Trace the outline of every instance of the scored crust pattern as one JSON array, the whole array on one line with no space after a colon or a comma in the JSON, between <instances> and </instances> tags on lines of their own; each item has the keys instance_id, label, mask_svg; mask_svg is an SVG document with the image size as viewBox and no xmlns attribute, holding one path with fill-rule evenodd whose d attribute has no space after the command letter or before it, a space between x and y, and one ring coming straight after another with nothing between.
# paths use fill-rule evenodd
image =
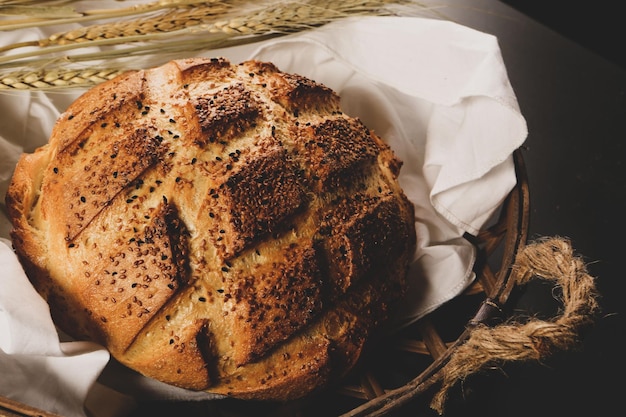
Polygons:
<instances>
[{"instance_id":1,"label":"scored crust pattern","mask_svg":"<svg viewBox=\"0 0 626 417\"><path fill-rule=\"evenodd\" d=\"M235 65L224 59L177 60L155 69L131 72L96 87L77 99L58 120L47 145L19 160L6 200L14 224L13 243L33 284L48 301L56 323L72 336L92 339L106 346L117 360L143 374L180 387L255 399L288 399L302 396L351 369L365 344L404 292L405 276L415 245L413 209L396 181L401 164L386 144L359 121L342 113L337 95L326 87L298 75L283 73L270 63L250 61Z\"/></svg>"}]
</instances>

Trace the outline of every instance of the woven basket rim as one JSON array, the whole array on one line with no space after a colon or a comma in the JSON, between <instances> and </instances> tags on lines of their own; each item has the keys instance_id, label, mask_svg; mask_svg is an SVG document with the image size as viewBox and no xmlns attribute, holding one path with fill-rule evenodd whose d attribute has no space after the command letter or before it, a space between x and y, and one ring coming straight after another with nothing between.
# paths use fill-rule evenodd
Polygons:
<instances>
[{"instance_id":1,"label":"woven basket rim","mask_svg":"<svg viewBox=\"0 0 626 417\"><path fill-rule=\"evenodd\" d=\"M466 292L476 291L476 286L482 286L484 297L475 309L475 313L468 321L463 331L445 350L434 357L434 361L418 375L404 385L367 401L363 404L341 415L341 417L349 417L377 415L383 415L399 408L407 402L425 393L427 389L441 381L441 369L447 364L454 353L468 338L476 326L489 322L502 315L503 307L507 302L515 284L511 277L512 266L517 255L526 244L528 236L530 209L530 198L527 173L521 149L516 149L513 154L517 182L502 205L500 215L495 224L481 232L478 236L466 236L477 248L481 257L488 258L493 253L496 245L503 245L500 268L494 273L487 264L483 264L477 274L475 285ZM427 338L439 337L431 326L422 330ZM428 315L420 321L427 322L430 316Z\"/></svg>"}]
</instances>

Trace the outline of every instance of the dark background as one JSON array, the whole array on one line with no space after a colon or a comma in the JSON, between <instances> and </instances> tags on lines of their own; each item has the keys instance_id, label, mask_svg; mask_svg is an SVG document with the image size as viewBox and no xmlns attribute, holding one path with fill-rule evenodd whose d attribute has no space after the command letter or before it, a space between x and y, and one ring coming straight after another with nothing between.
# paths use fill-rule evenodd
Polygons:
<instances>
[{"instance_id":1,"label":"dark background","mask_svg":"<svg viewBox=\"0 0 626 417\"><path fill-rule=\"evenodd\" d=\"M524 154L529 176L531 206L529 236L531 240L544 236L562 236L571 239L574 248L584 259L591 275L596 277L602 310L593 327L581 333L581 343L576 347L548 358L541 363L513 363L496 370L468 378L451 403L446 417L478 416L487 417L599 417L623 415L626 357L623 343L626 338L626 304L623 299L626 288L625 224L622 218L626 212L626 175L624 171L626 152L626 32L620 1L499 0L532 20L522 19L489 1L474 0L476 7L490 7L490 17L467 17L468 24L499 36L510 78L529 128L529 134ZM532 287L519 305L540 312L549 311L551 289Z\"/></svg>"},{"instance_id":2,"label":"dark background","mask_svg":"<svg viewBox=\"0 0 626 417\"><path fill-rule=\"evenodd\" d=\"M615 0L574 1L568 0L500 0L534 19L567 38L622 67L626 69L626 25L624 21L625 16L621 7L623 2Z\"/></svg>"}]
</instances>

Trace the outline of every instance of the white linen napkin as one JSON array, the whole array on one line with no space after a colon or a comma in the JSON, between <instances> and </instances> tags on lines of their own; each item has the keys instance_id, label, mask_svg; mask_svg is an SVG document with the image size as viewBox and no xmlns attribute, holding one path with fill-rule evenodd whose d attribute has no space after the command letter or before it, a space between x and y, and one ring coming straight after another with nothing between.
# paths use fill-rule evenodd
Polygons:
<instances>
[{"instance_id":1,"label":"white linen napkin","mask_svg":"<svg viewBox=\"0 0 626 417\"><path fill-rule=\"evenodd\" d=\"M459 294L473 281L474 248L462 237L465 232L475 234L494 213L516 181L511 154L526 138L527 128L508 78L496 37L451 22L411 17L363 17L343 20L320 28L253 45L206 52L204 56L224 56L235 62L250 58L274 62L281 70L298 73L323 83L341 94L344 112L357 117L387 141L404 162L399 180L415 207L418 245L410 273L411 289L396 324L400 326L413 322ZM78 416L90 384L105 366L104 352L89 344L61 345L53 335L54 327L41 300L32 302L40 307L11 302L4 280L10 283L13 292L33 293L11 253L3 246L0 261L3 284L0 290L0 361L0 394L50 409L49 398L56 398L55 409L69 410ZM21 151L32 151L34 143L45 144L53 121L74 97L68 93L4 97L0 97L0 108L4 113L7 106L16 109L10 123L0 121L0 193L4 194L12 169ZM108 388L152 398L202 399L211 397L172 388L143 379L122 377L116 384L114 366L110 364L103 374ZM65 397L58 397L58 384L38 385L35 390L29 378L34 376L73 381L80 376L83 383L65 387ZM0 209L0 236L8 237L8 222ZM27 320L21 320L21 305L27 305L32 316ZM56 366L63 361L81 361L82 367ZM27 356L34 342L39 356L32 360ZM27 389L28 395L20 395L20 386ZM29 143L23 145L26 131ZM30 377L17 378L22 373Z\"/></svg>"},{"instance_id":2,"label":"white linen napkin","mask_svg":"<svg viewBox=\"0 0 626 417\"><path fill-rule=\"evenodd\" d=\"M85 397L109 359L109 353L100 346L90 342L80 341L61 342L50 317L48 306L30 284L21 266L16 259L8 241L0 238L0 264L2 272L0 276L0 368L2 372L0 379L0 394L38 408L69 417L84 415L83 405Z\"/></svg>"}]
</instances>

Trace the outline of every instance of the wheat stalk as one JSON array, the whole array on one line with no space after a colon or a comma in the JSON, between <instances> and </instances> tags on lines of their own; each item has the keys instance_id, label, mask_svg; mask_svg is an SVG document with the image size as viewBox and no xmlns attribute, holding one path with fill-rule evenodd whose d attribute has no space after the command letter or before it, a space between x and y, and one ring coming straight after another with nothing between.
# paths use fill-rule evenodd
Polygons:
<instances>
[{"instance_id":1,"label":"wheat stalk","mask_svg":"<svg viewBox=\"0 0 626 417\"><path fill-rule=\"evenodd\" d=\"M0 0L0 14L29 16L27 18L15 19L7 19L0 22L0 30L11 30L74 23L83 23L96 20L110 19L141 15L157 11L180 7L191 7L196 4L218 3L217 0L210 1L194 0L161 0L154 2L139 4L128 7L119 7L108 9L91 9L83 11L78 11L74 7L64 4L59 5L59 3L80 3L74 0L41 2L37 1L23 1L21 5L11 6L2 6L7 3Z\"/></svg>"},{"instance_id":2,"label":"wheat stalk","mask_svg":"<svg viewBox=\"0 0 626 417\"><path fill-rule=\"evenodd\" d=\"M0 48L0 52L12 52L0 57L0 90L37 90L92 86L131 68L135 57L152 56L161 62L195 52L247 43L295 32L322 25L341 18L358 15L376 15L391 14L385 6L417 3L405 0L348 0L340 2L328 0L251 2L242 0L224 1L162 0L134 8L82 12L81 16L117 17L121 15L134 17L128 20L96 24L70 31L62 32L38 41L17 43ZM98 52L84 52L84 47L99 47ZM36 47L23 52L16 51L26 46ZM7 2L0 0L0 7ZM64 23L67 18L60 18Z\"/></svg>"},{"instance_id":3,"label":"wheat stalk","mask_svg":"<svg viewBox=\"0 0 626 417\"><path fill-rule=\"evenodd\" d=\"M200 16L219 16L211 6L197 6L190 12L185 13L185 18L178 19L174 22L170 21L166 29L155 24L155 19L149 20L147 26L144 20L134 20L118 24L97 25L74 31L58 34L33 44L22 43L5 46L4 51L24 46L40 46L36 50L23 53L18 53L0 58L0 65L6 67L41 61L23 61L30 58L70 51L88 46L100 46L126 45L138 42L160 41L179 38L185 36L195 36L197 42L205 43L202 38L206 34L230 37L260 35L271 31L279 33L288 33L323 24L336 19L365 11L372 13L384 5L393 2L376 0L372 1L352 0L340 2L329 0L317 0L306 2L271 2L251 7L248 2L233 2L240 7L247 3L246 15L234 14L222 20L217 20L207 24ZM152 53L154 49L160 49L161 44L152 49L149 45L141 50ZM151 30L145 31L139 30L142 26ZM103 58L110 58L105 51ZM69 60L75 58L67 56Z\"/></svg>"},{"instance_id":4,"label":"wheat stalk","mask_svg":"<svg viewBox=\"0 0 626 417\"><path fill-rule=\"evenodd\" d=\"M67 44L77 42L85 42L116 38L122 41L130 36L148 35L154 33L167 33L207 23L212 19L232 11L232 5L228 5L221 2L215 2L209 5L203 5L195 7L180 7L158 15L135 20L131 22L117 22L109 24L94 25L67 32L54 35L39 42L39 46L45 46L57 44Z\"/></svg>"},{"instance_id":5,"label":"wheat stalk","mask_svg":"<svg viewBox=\"0 0 626 417\"><path fill-rule=\"evenodd\" d=\"M111 79L125 71L120 69L80 69L76 70L66 69L53 69L51 70L43 70L31 72L25 71L20 71L4 74L0 80L0 90L47 90L63 88L68 88L89 87L107 80Z\"/></svg>"}]
</instances>

